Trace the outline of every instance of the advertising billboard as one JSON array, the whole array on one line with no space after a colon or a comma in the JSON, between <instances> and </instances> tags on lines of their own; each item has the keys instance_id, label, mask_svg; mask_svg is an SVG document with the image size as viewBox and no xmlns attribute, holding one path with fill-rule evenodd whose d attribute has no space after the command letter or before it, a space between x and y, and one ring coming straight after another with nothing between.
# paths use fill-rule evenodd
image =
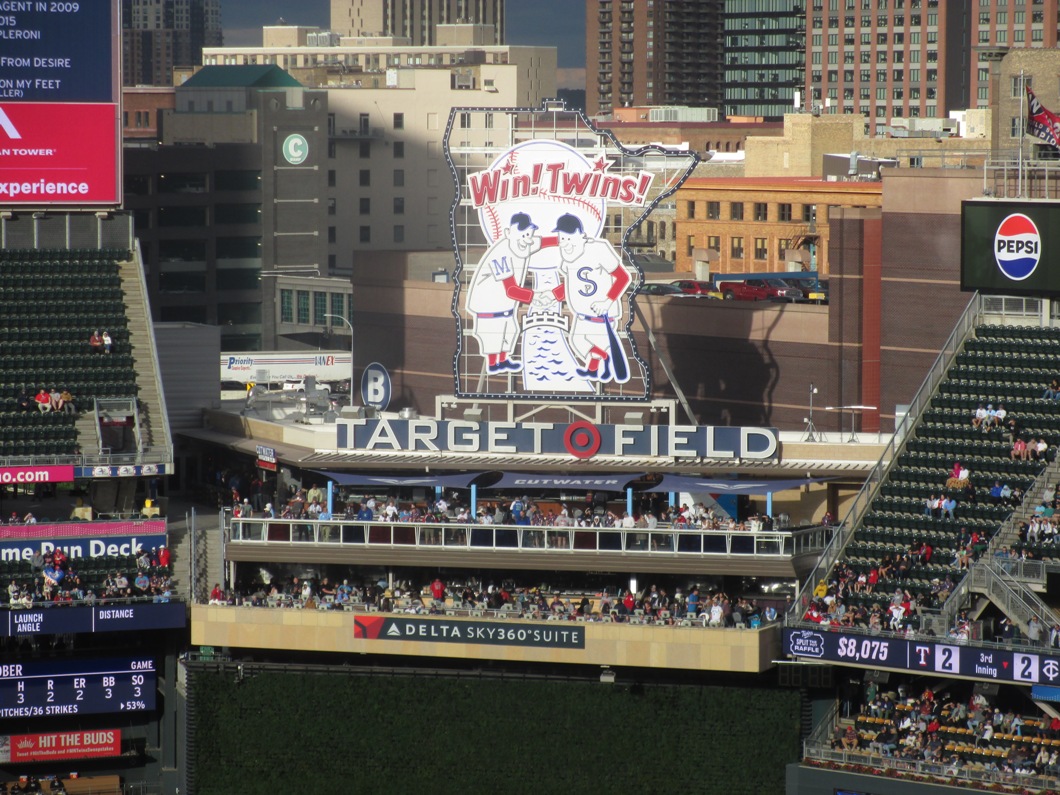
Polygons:
<instances>
[{"instance_id":1,"label":"advertising billboard","mask_svg":"<svg viewBox=\"0 0 1060 795\"><path fill-rule=\"evenodd\" d=\"M1060 204L1040 201L1011 201L974 200L962 202L961 289L967 291L978 290L985 293L1030 296L1060 295Z\"/></svg>"},{"instance_id":2,"label":"advertising billboard","mask_svg":"<svg viewBox=\"0 0 1060 795\"><path fill-rule=\"evenodd\" d=\"M121 756L121 731L117 729L100 730L26 734L0 736L0 764L20 764Z\"/></svg>"},{"instance_id":3,"label":"advertising billboard","mask_svg":"<svg viewBox=\"0 0 1060 795\"><path fill-rule=\"evenodd\" d=\"M86 2L47 0L21 0L0 4L0 206L115 206L121 203L120 161L121 143L120 22L118 0Z\"/></svg>"},{"instance_id":4,"label":"advertising billboard","mask_svg":"<svg viewBox=\"0 0 1060 795\"><path fill-rule=\"evenodd\" d=\"M698 162L695 153L654 146L626 149L606 131L597 130L584 115L549 101L543 108L454 108L443 140L456 190L450 222L456 261L452 310L457 323L457 349L454 358L455 393L460 397L576 401L645 401L651 394L651 372L637 351L631 332L634 298L643 278L627 245L631 230L639 227L658 204L677 189Z\"/></svg>"}]
</instances>

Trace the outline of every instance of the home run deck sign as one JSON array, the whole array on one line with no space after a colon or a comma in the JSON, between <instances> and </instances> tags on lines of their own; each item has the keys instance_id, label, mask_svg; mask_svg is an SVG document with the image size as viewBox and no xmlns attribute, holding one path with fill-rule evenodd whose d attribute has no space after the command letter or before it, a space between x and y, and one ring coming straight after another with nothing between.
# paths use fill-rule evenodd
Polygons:
<instances>
[{"instance_id":1,"label":"home run deck sign","mask_svg":"<svg viewBox=\"0 0 1060 795\"><path fill-rule=\"evenodd\" d=\"M452 111L445 136L446 153L456 186L450 224L456 260L452 311L457 321L457 348L453 363L457 396L546 400L645 400L650 396L651 373L636 351L630 330L633 302L643 278L625 243L661 200L675 191L695 166L697 155L650 146L635 150L625 149L608 132L595 129L583 115L550 101L543 109L457 108Z\"/></svg>"}]
</instances>

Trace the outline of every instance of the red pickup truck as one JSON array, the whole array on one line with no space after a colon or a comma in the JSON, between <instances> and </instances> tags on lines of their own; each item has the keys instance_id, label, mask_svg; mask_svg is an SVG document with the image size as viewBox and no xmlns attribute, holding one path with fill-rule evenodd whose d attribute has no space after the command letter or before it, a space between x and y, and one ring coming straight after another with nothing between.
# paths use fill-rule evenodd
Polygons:
<instances>
[{"instance_id":1,"label":"red pickup truck","mask_svg":"<svg viewBox=\"0 0 1060 795\"><path fill-rule=\"evenodd\" d=\"M788 300L796 298L802 298L802 292L778 278L774 279L755 278L739 281L732 281L720 282L716 288L722 293L725 300L759 301L764 300Z\"/></svg>"}]
</instances>

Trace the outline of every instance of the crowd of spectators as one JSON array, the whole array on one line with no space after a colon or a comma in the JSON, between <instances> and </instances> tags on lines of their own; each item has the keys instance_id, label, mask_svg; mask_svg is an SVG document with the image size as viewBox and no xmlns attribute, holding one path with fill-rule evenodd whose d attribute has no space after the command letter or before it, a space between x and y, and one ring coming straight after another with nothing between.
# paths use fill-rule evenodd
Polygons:
<instances>
[{"instance_id":1,"label":"crowd of spectators","mask_svg":"<svg viewBox=\"0 0 1060 795\"><path fill-rule=\"evenodd\" d=\"M142 548L128 558L128 568L116 568L102 577L91 580L85 576L79 567L79 559L69 559L60 546L49 552L36 551L30 560L31 575L13 578L3 592L6 596L6 604L11 608L30 608L52 604L91 603L125 599L151 599L156 602L168 602L172 595L170 551L164 545L149 552Z\"/></svg>"},{"instance_id":2,"label":"crowd of spectators","mask_svg":"<svg viewBox=\"0 0 1060 795\"><path fill-rule=\"evenodd\" d=\"M949 686L964 692L945 692L938 695L928 685L918 694L910 691L910 685L900 684L895 690L884 692L874 680L865 684L859 706L855 711L847 699L844 705L844 717L837 721L831 742L832 749L913 761L945 765L950 776L970 768L1025 776L1060 776L1060 750L1051 742L1060 738L1060 718L1052 718L1039 712L1032 716L1023 714L1016 703L1004 703L1001 695L989 698L971 684L964 686L951 682Z\"/></svg>"},{"instance_id":3,"label":"crowd of spectators","mask_svg":"<svg viewBox=\"0 0 1060 795\"><path fill-rule=\"evenodd\" d=\"M240 498L238 490L233 493L232 514L234 518L273 518L289 520L334 520L410 523L443 523L547 527L651 529L658 527L709 530L767 532L774 529L773 519L766 515L753 514L742 522L706 507L702 502L692 505L660 506L658 511L648 507L636 514L612 509L595 501L590 492L584 505L571 506L566 503L538 504L525 495L508 501L487 501L480 504L473 516L469 506L461 503L457 493L425 505L390 498L368 497L362 500L347 500L342 511L333 515L327 511L325 492L316 484L309 489L296 488L287 502L277 509L270 501L257 510L250 498Z\"/></svg>"},{"instance_id":4,"label":"crowd of spectators","mask_svg":"<svg viewBox=\"0 0 1060 795\"><path fill-rule=\"evenodd\" d=\"M722 591L702 594L698 585L670 592L654 584L637 593L619 590L588 593L557 592L542 586L520 586L513 583L491 584L481 583L447 584L438 579L418 587L406 581L389 586L386 581L351 583L347 577L338 582L326 577L316 579L293 576L279 580L262 570L258 582L227 593L217 583L210 594L210 603L312 609L342 609L355 606L365 609L423 615L443 615L448 611L502 611L511 616L521 618L673 624L689 621L720 628L755 628L778 619L778 611L774 605L760 605L757 599L733 597Z\"/></svg>"},{"instance_id":5,"label":"crowd of spectators","mask_svg":"<svg viewBox=\"0 0 1060 795\"><path fill-rule=\"evenodd\" d=\"M26 387L22 387L16 398L17 411L25 413L31 412L76 414L77 410L74 397L68 389L59 390L56 386L49 390L42 386L36 394L32 396Z\"/></svg>"}]
</instances>

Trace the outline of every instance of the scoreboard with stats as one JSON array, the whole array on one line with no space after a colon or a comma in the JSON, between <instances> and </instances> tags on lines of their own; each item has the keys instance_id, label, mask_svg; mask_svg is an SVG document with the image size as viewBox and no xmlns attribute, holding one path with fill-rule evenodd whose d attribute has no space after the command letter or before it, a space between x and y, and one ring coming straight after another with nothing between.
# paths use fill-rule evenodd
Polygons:
<instances>
[{"instance_id":1,"label":"scoreboard with stats","mask_svg":"<svg viewBox=\"0 0 1060 795\"><path fill-rule=\"evenodd\" d=\"M156 669L154 660L149 658L124 658L118 659L43 661L29 661L0 664L0 719L126 712L145 712L154 710L156 705Z\"/></svg>"}]
</instances>

